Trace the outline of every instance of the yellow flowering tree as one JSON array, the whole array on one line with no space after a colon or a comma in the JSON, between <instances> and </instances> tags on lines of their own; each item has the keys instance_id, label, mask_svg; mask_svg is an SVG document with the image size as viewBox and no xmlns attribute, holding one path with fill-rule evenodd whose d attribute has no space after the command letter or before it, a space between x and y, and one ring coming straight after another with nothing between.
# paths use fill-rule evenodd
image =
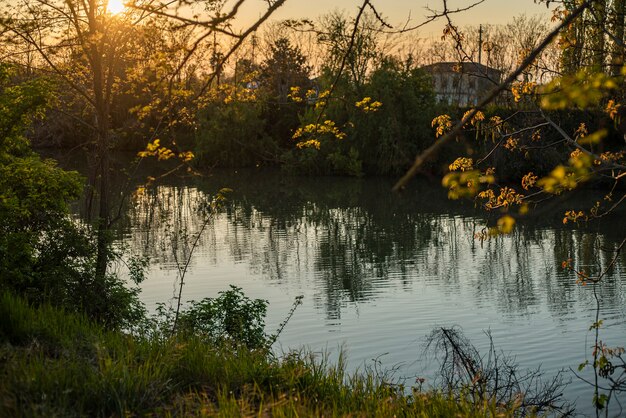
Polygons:
<instances>
[{"instance_id":1,"label":"yellow flowering tree","mask_svg":"<svg viewBox=\"0 0 626 418\"><path fill-rule=\"evenodd\" d=\"M624 21L625 1L566 1L555 10L556 27L521 60L519 66L479 102L477 107L470 110L457 120L446 114L433 119L433 144L416 157L413 165L393 188L400 191L426 162L438 151L456 141L465 140L472 154L458 157L449 167L449 173L443 177L443 185L448 189L450 198L472 198L486 210L497 214L491 227L477 238L488 239L494 235L513 232L516 223L522 221L533 209L546 207L548 201L572 192L593 181L601 181L606 190L604 199L587 203L587 209L571 208L562 214L563 224L584 223L599 220L626 202L623 192L626 180L626 153L622 107L626 91L624 87L625 64ZM610 347L601 341L600 299L596 290L626 247L626 237L610 249L612 255L608 264L594 274L578 267L575 260L566 260L561 267L574 273L581 285L592 285L596 304L596 320L589 329L595 334L590 359L581 364L580 369L591 367L595 376L593 402L598 411L607 408L614 392L623 391L626 384L626 361L623 347ZM562 48L562 72L548 83L540 85L524 77L542 51L554 42L559 42ZM481 115L496 98L502 96L511 98L509 108L496 110L496 114ZM450 27L460 45L463 39L457 29ZM472 144L468 132L475 133Z\"/></svg>"}]
</instances>

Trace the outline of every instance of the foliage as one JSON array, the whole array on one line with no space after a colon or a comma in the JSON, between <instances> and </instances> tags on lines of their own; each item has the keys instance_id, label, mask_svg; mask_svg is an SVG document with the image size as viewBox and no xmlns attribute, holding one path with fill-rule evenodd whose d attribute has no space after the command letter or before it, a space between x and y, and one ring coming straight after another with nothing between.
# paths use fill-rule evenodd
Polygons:
<instances>
[{"instance_id":1,"label":"foliage","mask_svg":"<svg viewBox=\"0 0 626 418\"><path fill-rule=\"evenodd\" d=\"M190 301L188 307L180 311L176 324L176 311L172 308L166 308L164 304L159 305L157 315L151 319L152 332L156 335L167 336L174 330L175 335L190 337L194 336L209 344L217 346L245 347L250 350L267 348L270 338L265 332L265 318L268 302L260 299L252 300L245 295L241 288L231 285L230 290L219 292L219 296L215 298L206 298L200 301Z\"/></svg>"},{"instance_id":2,"label":"foliage","mask_svg":"<svg viewBox=\"0 0 626 418\"><path fill-rule=\"evenodd\" d=\"M624 58L624 35L626 4L623 0L599 0L593 2L592 7L587 7L582 18L578 19L567 27L562 33L559 44L562 51L561 58L562 72L566 74L574 73L582 67L593 67L597 70L614 75L618 74L625 63ZM564 1L562 5L554 11L555 20L561 20L571 13L579 6L579 2L573 1Z\"/></svg>"},{"instance_id":3,"label":"foliage","mask_svg":"<svg viewBox=\"0 0 626 418\"><path fill-rule=\"evenodd\" d=\"M360 89L365 82L369 73L373 69L381 55L379 50L380 44L380 23L375 15L368 11L358 21L340 12L334 11L322 17L320 23L321 27L318 31L318 42L325 46L324 63L322 70L337 75L340 71L344 62L349 83L361 93Z\"/></svg>"},{"instance_id":4,"label":"foliage","mask_svg":"<svg viewBox=\"0 0 626 418\"><path fill-rule=\"evenodd\" d=\"M11 320L0 321L0 357L2 361L0 372L0 416L126 416L130 415L187 416L236 416L247 415L290 416L410 416L420 417L447 416L481 417L486 416L512 416L515 411L490 402L475 404L468 398L454 400L438 392L422 392L417 388L408 394L404 387L372 373L348 375L341 361L336 367L305 353L292 353L279 360L263 351L238 350L214 345L190 335L163 340L135 337L105 329L80 315L70 314L46 305L34 309L22 299L2 293L0 297L0 316Z\"/></svg>"},{"instance_id":5,"label":"foliage","mask_svg":"<svg viewBox=\"0 0 626 418\"><path fill-rule=\"evenodd\" d=\"M113 327L128 326L142 317L142 308L137 299L137 290L128 290L119 278L109 274L100 282L94 280L96 244L91 231L69 217L69 203L78 198L82 188L82 179L77 173L60 170L53 161L41 159L30 150L29 144L23 134L34 118L42 116L52 97L51 85L42 78L10 85L11 68L3 65L0 69L0 226L0 289L26 296L31 302L40 303L48 302L72 311L81 311Z\"/></svg>"},{"instance_id":6,"label":"foliage","mask_svg":"<svg viewBox=\"0 0 626 418\"><path fill-rule=\"evenodd\" d=\"M228 86L222 85L221 90L198 115L198 128L195 139L195 151L201 164L212 166L218 165L230 167L253 166L275 156L277 146L276 142L270 139L266 130L264 104L255 101L255 92L242 86Z\"/></svg>"},{"instance_id":7,"label":"foliage","mask_svg":"<svg viewBox=\"0 0 626 418\"><path fill-rule=\"evenodd\" d=\"M307 59L298 47L292 45L287 38L281 37L273 42L269 47L269 51L268 56L261 65L259 76L259 80L263 89L267 90L270 96L279 102L286 102L291 88L293 87L304 88L308 87L311 69L307 63Z\"/></svg>"},{"instance_id":8,"label":"foliage","mask_svg":"<svg viewBox=\"0 0 626 418\"><path fill-rule=\"evenodd\" d=\"M298 123L298 115L306 105L306 99L297 96L294 92L316 92L316 82L311 77L312 69L309 62L309 58L299 46L293 44L288 38L281 36L269 43L266 58L262 61L258 72L259 92L259 98L263 103L263 119L265 123L264 131L278 150L283 151L292 147L290 139L292 131Z\"/></svg>"},{"instance_id":9,"label":"foliage","mask_svg":"<svg viewBox=\"0 0 626 418\"><path fill-rule=\"evenodd\" d=\"M268 57L258 66L246 60L237 61L235 76L212 88L205 98L205 103L196 116L198 120L195 141L196 153L201 164L238 167L259 165L266 162L275 163L279 155L291 144L289 140L290 132L298 120L297 113L302 104L291 100L291 92L295 89L309 89L311 84L307 60L298 47L292 46L288 39L281 37L269 45Z\"/></svg>"},{"instance_id":10,"label":"foliage","mask_svg":"<svg viewBox=\"0 0 626 418\"><path fill-rule=\"evenodd\" d=\"M340 77L331 94L330 87L322 91L300 116L301 123L292 136L300 150L294 150L287 154L287 165L295 171L311 174L323 174L360 175L364 173L387 174L396 174L408 167L414 155L421 150L430 139L427 130L414 128L426 126L432 117L434 98L429 78L420 70L412 67L410 63L402 63L389 56L357 86L344 77ZM321 79L322 83L332 82L332 74L327 74Z\"/></svg>"},{"instance_id":11,"label":"foliage","mask_svg":"<svg viewBox=\"0 0 626 418\"><path fill-rule=\"evenodd\" d=\"M350 121L356 126L352 134L366 171L383 174L397 174L408 167L413 158L431 139L427 127L434 114L434 97L429 77L421 70L410 67L410 63L405 63L389 58L373 71L363 89L365 99L372 97L373 103L380 103L380 107L359 107L359 102L355 102L355 107L350 109Z\"/></svg>"}]
</instances>

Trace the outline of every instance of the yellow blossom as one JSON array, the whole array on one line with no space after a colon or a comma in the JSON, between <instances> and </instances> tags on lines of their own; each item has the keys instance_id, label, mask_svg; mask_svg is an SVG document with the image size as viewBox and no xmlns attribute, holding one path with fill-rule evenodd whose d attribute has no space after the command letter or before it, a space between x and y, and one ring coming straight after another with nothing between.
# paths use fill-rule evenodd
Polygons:
<instances>
[{"instance_id":1,"label":"yellow blossom","mask_svg":"<svg viewBox=\"0 0 626 418\"><path fill-rule=\"evenodd\" d=\"M485 116L483 112L479 111L476 111L476 112L472 118L468 121L471 126L477 127L481 122L485 120ZM471 109L464 113L462 120L463 119L464 121L468 117L470 113L474 111L474 109Z\"/></svg>"},{"instance_id":2,"label":"yellow blossom","mask_svg":"<svg viewBox=\"0 0 626 418\"><path fill-rule=\"evenodd\" d=\"M458 157L453 163L449 165L449 170L452 171L467 171L473 169L473 159L464 157Z\"/></svg>"},{"instance_id":3,"label":"yellow blossom","mask_svg":"<svg viewBox=\"0 0 626 418\"><path fill-rule=\"evenodd\" d=\"M372 101L371 97L365 97L360 101L356 102L355 105L356 107L361 109L362 110L366 113L375 112L379 110L382 105L382 103L378 101Z\"/></svg>"},{"instance_id":4,"label":"yellow blossom","mask_svg":"<svg viewBox=\"0 0 626 418\"><path fill-rule=\"evenodd\" d=\"M621 109L621 104L616 104L614 100L610 99L612 100L609 100L605 108L605 112L609 115L612 120L616 120L620 107Z\"/></svg>"},{"instance_id":5,"label":"yellow blossom","mask_svg":"<svg viewBox=\"0 0 626 418\"><path fill-rule=\"evenodd\" d=\"M504 146L507 150L512 151L516 150L518 147L519 140L515 138L511 137L510 136L507 140L507 141Z\"/></svg>"},{"instance_id":6,"label":"yellow blossom","mask_svg":"<svg viewBox=\"0 0 626 418\"><path fill-rule=\"evenodd\" d=\"M452 121L449 115L444 114L436 117L432 120L431 126L436 128L436 137L439 137L443 135L447 132L452 128Z\"/></svg>"},{"instance_id":7,"label":"yellow blossom","mask_svg":"<svg viewBox=\"0 0 626 418\"><path fill-rule=\"evenodd\" d=\"M533 171L528 173L522 179L522 186L524 190L528 190L535 185L538 179L538 176L534 175Z\"/></svg>"}]
</instances>

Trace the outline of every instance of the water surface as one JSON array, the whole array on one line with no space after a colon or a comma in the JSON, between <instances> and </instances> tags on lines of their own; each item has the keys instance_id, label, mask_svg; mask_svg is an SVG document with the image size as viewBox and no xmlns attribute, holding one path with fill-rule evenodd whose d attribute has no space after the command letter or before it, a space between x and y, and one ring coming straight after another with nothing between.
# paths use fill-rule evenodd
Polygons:
<instances>
[{"instance_id":1,"label":"water surface","mask_svg":"<svg viewBox=\"0 0 626 418\"><path fill-rule=\"evenodd\" d=\"M473 237L493 218L475 209L471 202L450 202L436 181L418 180L400 196L389 193L394 179L300 178L270 171L221 171L205 177L166 180L135 201L123 213L118 240L134 254L150 256L149 278L143 285L142 299L151 310L157 303L170 301L179 287L178 267L190 258L182 300L196 300L215 296L231 284L241 287L249 297L269 300L267 331L274 331L287 314L296 296L304 294L303 305L299 307L274 348L278 351L304 348L317 353L329 352L333 360L341 348L347 353L349 370L362 369L374 360L411 384L416 377L425 377L427 383L435 384L435 365L423 356L424 337L437 327L460 327L478 348L486 351L489 341L484 331L490 330L497 348L514 355L522 368L542 367L548 378L563 370L572 382L564 393L584 413L591 414L592 389L568 371L590 358L593 335L589 330L595 316L595 304L590 286L580 286L573 274L560 268L561 262L571 258L576 267L595 274L608 265L626 230L624 212L595 223L575 227L561 223L564 209L583 209L599 195L589 190L521 222L514 234L481 241ZM599 289L604 323L602 339L610 345L624 345L626 334L626 254L622 254ZM227 203L210 217L197 209L222 187L233 188ZM194 238L203 231L192 251Z\"/></svg>"}]
</instances>

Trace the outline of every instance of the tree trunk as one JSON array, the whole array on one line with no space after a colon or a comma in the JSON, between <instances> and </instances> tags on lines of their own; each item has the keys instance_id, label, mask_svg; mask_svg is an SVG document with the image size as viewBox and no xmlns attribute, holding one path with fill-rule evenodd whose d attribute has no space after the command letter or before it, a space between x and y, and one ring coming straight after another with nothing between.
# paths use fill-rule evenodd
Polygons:
<instances>
[{"instance_id":1,"label":"tree trunk","mask_svg":"<svg viewBox=\"0 0 626 418\"><path fill-rule=\"evenodd\" d=\"M591 27L591 62L594 67L599 70L605 69L607 52L606 47L605 32L607 21L607 0L596 0L593 4L592 8Z\"/></svg>"},{"instance_id":2,"label":"tree trunk","mask_svg":"<svg viewBox=\"0 0 626 418\"><path fill-rule=\"evenodd\" d=\"M109 97L107 90L105 62L105 46L99 42L106 36L96 15L98 3L94 0L90 0L90 8L88 12L88 16L91 39L87 41L85 48L93 75L93 86L95 110L96 146L98 165L97 186L99 202L97 225L97 250L95 280L96 290L104 289L104 279L106 275L109 259L110 236L109 231L110 226L109 183L110 170L109 151L109 122L110 110Z\"/></svg>"},{"instance_id":3,"label":"tree trunk","mask_svg":"<svg viewBox=\"0 0 626 418\"><path fill-rule=\"evenodd\" d=\"M625 62L624 56L625 50L624 46L625 26L626 4L626 0L614 0L614 3L612 13L612 28L614 39L612 40L611 57L611 73L614 77L620 75L621 69Z\"/></svg>"},{"instance_id":4,"label":"tree trunk","mask_svg":"<svg viewBox=\"0 0 626 418\"><path fill-rule=\"evenodd\" d=\"M586 28L585 19L581 16L564 30L561 38L563 43L562 47L561 62L561 69L564 74L571 74L577 71L582 65L583 52L585 45L585 36ZM577 6L576 1L571 0L567 0L564 4L567 11L571 13Z\"/></svg>"},{"instance_id":5,"label":"tree trunk","mask_svg":"<svg viewBox=\"0 0 626 418\"><path fill-rule=\"evenodd\" d=\"M97 224L97 251L96 274L96 281L98 285L102 283L106 274L109 258L109 249L110 239L109 235L110 219L109 194L109 186L110 164L108 152L108 123L102 122L99 126L97 150L98 154L98 186L99 204Z\"/></svg>"}]
</instances>

